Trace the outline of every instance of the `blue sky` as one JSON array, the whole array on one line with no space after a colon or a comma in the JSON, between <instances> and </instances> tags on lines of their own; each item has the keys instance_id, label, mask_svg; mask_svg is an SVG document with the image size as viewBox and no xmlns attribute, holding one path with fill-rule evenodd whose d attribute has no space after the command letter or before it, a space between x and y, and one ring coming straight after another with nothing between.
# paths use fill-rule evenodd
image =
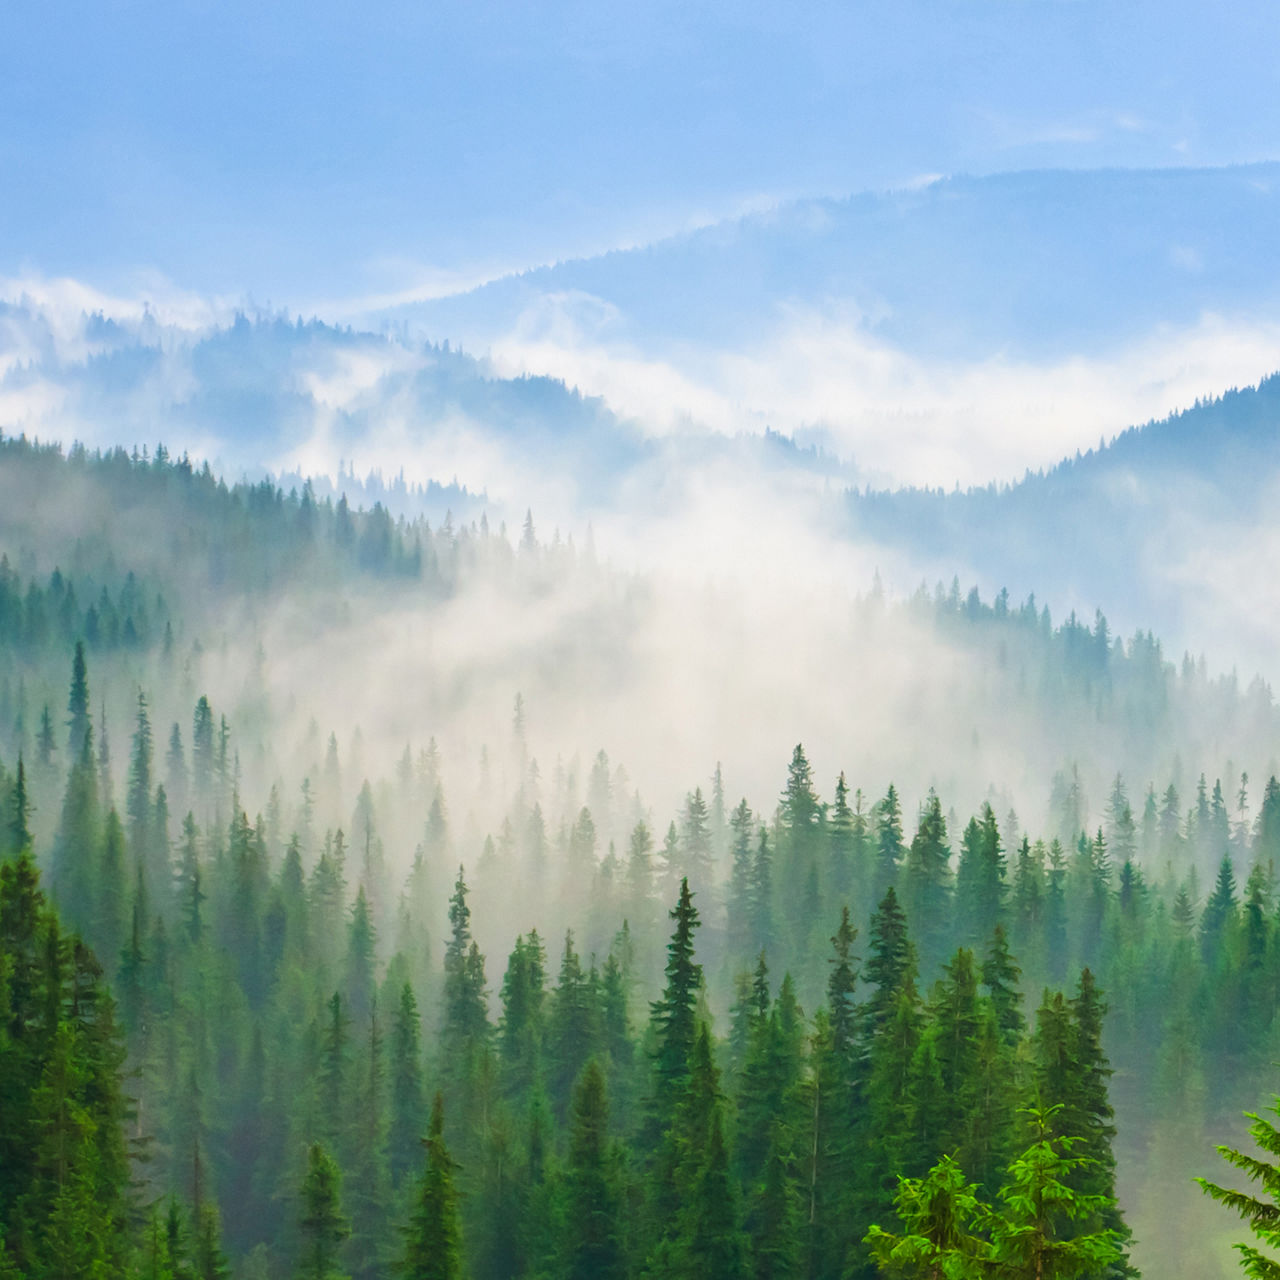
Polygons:
<instances>
[{"instance_id":1,"label":"blue sky","mask_svg":"<svg viewBox=\"0 0 1280 1280\"><path fill-rule=\"evenodd\" d=\"M297 306L479 276L647 239L772 200L901 184L923 174L1070 167L1218 164L1275 157L1280 126L1280 6L1255 0L1223 7L1171 0L850 0L834 5L526 3L429 5L395 3L35 3L7 0L0 20L0 274L71 275L113 288L153 272L192 290Z\"/></svg>"}]
</instances>

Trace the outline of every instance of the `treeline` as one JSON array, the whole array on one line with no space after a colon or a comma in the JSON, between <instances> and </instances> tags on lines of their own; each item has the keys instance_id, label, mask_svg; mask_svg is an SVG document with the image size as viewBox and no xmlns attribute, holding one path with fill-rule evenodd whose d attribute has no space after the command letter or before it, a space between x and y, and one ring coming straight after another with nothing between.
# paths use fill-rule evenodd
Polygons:
<instances>
[{"instance_id":1,"label":"treeline","mask_svg":"<svg viewBox=\"0 0 1280 1280\"><path fill-rule=\"evenodd\" d=\"M187 739L171 733L161 785L147 703L140 699L121 812L93 718L84 651L77 650L68 699L67 744L80 741L44 862L60 911L107 963L129 1056L132 1230L180 1203L175 1231L212 1231L245 1274L287 1275L305 1248L296 1200L304 1174L350 1226L341 1266L367 1277L394 1261L418 1191L430 1095L443 1096L436 1181L448 1173L472 1275L562 1275L582 1235L573 1197L593 1187L618 1274L700 1274L691 1258L710 1240L747 1275L871 1275L870 1226L894 1232L897 1177L926 1178L945 1155L991 1204L1034 1140L1088 1153L1063 1184L1092 1209L1078 1223L1082 1237L1126 1232L1115 1203L1108 1055L1120 1068L1127 1148L1162 1188L1269 1058L1280 980L1280 947L1272 872L1280 792L1273 780L1252 824L1204 785L1184 816L1175 789L1153 824L1136 820L1118 779L1101 830L1036 842L985 806L961 830L931 794L908 827L894 787L870 806L840 778L832 802L819 799L803 748L795 748L776 813L758 818L745 800L728 810L717 777L708 803L696 788L659 843L642 817L621 850L600 850L591 809L583 806L559 849L548 838L536 798L486 842L470 878L455 875L437 758L406 756L395 786L432 798L407 878L382 847L380 802L364 787L349 825L317 827L331 775L254 821L242 810L231 729L201 698ZM25 766L0 777L6 857L20 860L30 837ZM475 902L526 924L499 977L475 938ZM563 896L578 923L552 950L533 928ZM1225 853L1212 893L1201 893L1196 866ZM1064 776L1055 806L1065 825L1081 799ZM1022 1109L1057 1106L1040 1137ZM609 770L599 770L593 803L607 813ZM1242 896L1231 859L1254 863ZM1104 1037L1101 980L1113 1008ZM663 905L678 896L670 940Z\"/></svg>"},{"instance_id":2,"label":"treeline","mask_svg":"<svg viewBox=\"0 0 1280 1280\"><path fill-rule=\"evenodd\" d=\"M395 517L380 501L367 510L354 510L345 496L318 498L309 481L286 492L270 481L226 483L205 463L198 466L187 456L174 457L160 444L153 453L116 449L92 451L77 443L67 451L20 437L0 437L0 467L9 485L40 500L0 514L0 534L12 549L74 575L110 576L121 560L164 578L168 587L194 609L204 592L252 597L263 592L349 578L420 582L431 592L448 594L469 570L516 565L517 548L530 552L540 547L530 517L520 531L490 530L486 516L457 526L449 515L435 528L424 518ZM546 546L547 570L561 571L574 553L557 538ZM76 536L68 536L63 518L68 507L77 511ZM157 543L152 530L164 529L163 543Z\"/></svg>"},{"instance_id":3,"label":"treeline","mask_svg":"<svg viewBox=\"0 0 1280 1280\"><path fill-rule=\"evenodd\" d=\"M44 586L34 578L26 578L10 564L7 555L0 555L0 646L21 656L40 655L47 651L64 652L80 639L93 651L123 648L141 650L173 637L163 594L148 591L132 572L127 572L116 591L88 580L73 581L55 567ZM11 719L11 695L0 699L0 715Z\"/></svg>"},{"instance_id":4,"label":"treeline","mask_svg":"<svg viewBox=\"0 0 1280 1280\"><path fill-rule=\"evenodd\" d=\"M172 633L179 660L199 673L203 654L243 643L245 669L253 669L253 647L264 643L268 663L282 659L264 619L301 615L320 633L375 622L410 601L424 605L423 619L447 625L447 611L431 609L473 588L514 606L559 591L565 614L589 611L590 617L559 632L569 673L582 681L601 680L598 633L611 636L611 659L628 679L644 661L628 647L644 630L652 584L596 564L588 546L537 530L530 514L519 529L490 528L485 516L461 522L395 518L381 505L357 512L340 497L319 499L305 482L286 491L268 482L227 484L210 470L158 447L152 452L68 450L11 437L0 439L0 478L26 501L0 504L0 544L16 569L0 612L0 645L12 659L8 698L0 697L0 747L11 761L21 749L27 756L42 703L56 706L66 652L75 637L138 662L127 678L144 685L173 678L146 668ZM937 707L942 734L1015 739L1035 776L1047 776L1066 759L1079 761L1095 791L1118 769L1137 778L1174 773L1177 760L1222 762L1223 745L1268 773L1280 766L1273 749L1280 718L1265 682L1210 677L1203 660L1170 661L1150 631L1120 638L1102 613L1056 621L1033 596L1016 605L1005 591L988 600L954 582L887 608L875 593L859 605L870 635L883 611L887 646L900 642L893 623L920 623L952 652L971 658ZM505 674L512 692L536 678L521 654L522 669ZM18 695L18 678L25 679L26 706Z\"/></svg>"},{"instance_id":5,"label":"treeline","mask_svg":"<svg viewBox=\"0 0 1280 1280\"><path fill-rule=\"evenodd\" d=\"M633 1027L625 929L603 967L583 966L568 936L554 987L537 933L518 938L501 985L501 1016L490 1022L483 958L471 937L465 880L454 886L435 1046L424 1055L420 1012L405 957L396 955L379 983L363 892L351 912L336 990L322 998L330 975L293 857L267 882L286 907L281 955L258 954L256 971L215 940L232 905L213 882L207 925L196 892L173 934L135 908L118 975L134 1102L122 1097L122 1048L91 952L62 934L40 896L19 806L8 834L24 846L0 874L1 1127L7 1146L0 1200L0 1272L29 1276L227 1276L229 1253L242 1275L337 1275L650 1277L849 1276L877 1274L864 1238L878 1225L898 1226L899 1176L921 1175L944 1153L982 1191L1017 1183L1028 1147L1059 1141L1084 1158L1062 1165L1064 1195L1081 1211L1044 1227L1054 1240L1108 1241L1112 1249L1066 1275L1123 1276L1127 1232L1116 1204L1100 996L1087 970L1072 1000L1047 992L1029 1034L1020 1006L1017 967L999 930L981 964L963 948L922 998L913 946L892 890L873 916L861 991L848 910L833 936L826 1001L809 1021L787 976L775 988L761 955L721 1043L711 1037L696 949L699 915L686 881L673 912L663 988L639 1027ZM1020 1107L1030 1101L1043 1109L1029 1125Z\"/></svg>"}]
</instances>

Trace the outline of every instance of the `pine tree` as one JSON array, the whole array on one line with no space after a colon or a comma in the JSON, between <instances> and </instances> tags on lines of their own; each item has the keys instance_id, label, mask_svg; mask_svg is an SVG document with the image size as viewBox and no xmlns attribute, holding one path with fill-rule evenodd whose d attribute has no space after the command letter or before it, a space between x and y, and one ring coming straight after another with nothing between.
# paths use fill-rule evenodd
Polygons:
<instances>
[{"instance_id":1,"label":"pine tree","mask_svg":"<svg viewBox=\"0 0 1280 1280\"><path fill-rule=\"evenodd\" d=\"M749 929L752 949L768 949L774 942L772 855L767 828L762 824L759 829L757 846L754 860L752 864L749 896L751 925Z\"/></svg>"},{"instance_id":2,"label":"pine tree","mask_svg":"<svg viewBox=\"0 0 1280 1280\"><path fill-rule=\"evenodd\" d=\"M303 1241L298 1276L304 1280L346 1280L345 1274L337 1268L337 1257L342 1244L350 1235L350 1225L342 1213L340 1201L341 1177L337 1164L320 1143L313 1143L308 1150L308 1162L300 1193L301 1207L299 1226Z\"/></svg>"},{"instance_id":3,"label":"pine tree","mask_svg":"<svg viewBox=\"0 0 1280 1280\"><path fill-rule=\"evenodd\" d=\"M1121 1257L1119 1241L1111 1230L1078 1230L1097 1220L1106 1208L1105 1197L1082 1194L1068 1186L1069 1176L1087 1163L1087 1158L1074 1155L1074 1138L1051 1136L1056 1125L1049 1111L1034 1108L1030 1113L1035 1142L1010 1165L1008 1181L1001 1189L999 1209L984 1203L952 1157L944 1156L923 1179L902 1179L894 1205L904 1229L899 1235L874 1225L866 1238L875 1259L888 1273L925 1280L965 1280L969 1277L996 1275L1015 1280L1071 1280L1108 1273Z\"/></svg>"},{"instance_id":4,"label":"pine tree","mask_svg":"<svg viewBox=\"0 0 1280 1280\"><path fill-rule=\"evenodd\" d=\"M527 937L519 936L509 959L501 991L503 1013L500 1028L499 1050L507 1096L520 1097L527 1093L540 1073L544 1033L545 973L546 963L542 943L535 929Z\"/></svg>"},{"instance_id":5,"label":"pine tree","mask_svg":"<svg viewBox=\"0 0 1280 1280\"><path fill-rule=\"evenodd\" d=\"M349 1016L356 1025L362 1025L368 1020L373 1003L377 939L367 898L362 884L352 907L347 934L347 949L345 969L345 1000Z\"/></svg>"},{"instance_id":6,"label":"pine tree","mask_svg":"<svg viewBox=\"0 0 1280 1280\"><path fill-rule=\"evenodd\" d=\"M345 1126L349 1118L346 1103L348 1091L350 1022L339 992L334 992L327 1003L328 1016L324 1027L319 1068L319 1131L331 1147L337 1148L341 1138L345 1137Z\"/></svg>"},{"instance_id":7,"label":"pine tree","mask_svg":"<svg viewBox=\"0 0 1280 1280\"><path fill-rule=\"evenodd\" d=\"M1016 1043L1025 1029L1025 1020L1021 1008L1021 995L1019 987L1021 972L1011 954L1003 926L997 926L992 936L987 956L982 965L982 981L988 991L995 1013L997 1024L1002 1034L1010 1044Z\"/></svg>"},{"instance_id":8,"label":"pine tree","mask_svg":"<svg viewBox=\"0 0 1280 1280\"><path fill-rule=\"evenodd\" d=\"M1214 890L1203 911L1200 924L1200 939L1202 956L1206 965L1212 969L1218 962L1225 937L1236 919L1238 905L1234 872L1230 857L1224 854L1221 861Z\"/></svg>"},{"instance_id":9,"label":"pine tree","mask_svg":"<svg viewBox=\"0 0 1280 1280\"><path fill-rule=\"evenodd\" d=\"M989 803L984 803L979 819L971 819L964 833L956 879L956 905L962 936L968 941L977 943L989 938L1002 919L1006 892L1004 855L994 813Z\"/></svg>"},{"instance_id":10,"label":"pine tree","mask_svg":"<svg viewBox=\"0 0 1280 1280\"><path fill-rule=\"evenodd\" d=\"M152 778L153 742L145 695L140 690L137 699L137 718L132 743L126 800L127 836L129 846L146 870L150 887L157 891L163 882L156 864L152 838Z\"/></svg>"},{"instance_id":11,"label":"pine tree","mask_svg":"<svg viewBox=\"0 0 1280 1280\"><path fill-rule=\"evenodd\" d=\"M444 1120L443 1097L438 1092L434 1099L426 1140L426 1165L418 1186L407 1236L401 1271L410 1280L460 1280L463 1275L461 1226L458 1194L454 1183L456 1166L445 1144L443 1136Z\"/></svg>"},{"instance_id":12,"label":"pine tree","mask_svg":"<svg viewBox=\"0 0 1280 1280\"><path fill-rule=\"evenodd\" d=\"M900 801L895 786L891 784L877 808L876 867L873 893L878 898L896 884L898 869L904 858L903 832Z\"/></svg>"},{"instance_id":13,"label":"pine tree","mask_svg":"<svg viewBox=\"0 0 1280 1280\"><path fill-rule=\"evenodd\" d=\"M563 1116L569 1109L573 1087L588 1060L593 1056L599 1037L597 993L592 980L584 973L573 945L572 931L567 931L557 985L552 999L547 1026L546 1047L549 1093L557 1114Z\"/></svg>"},{"instance_id":14,"label":"pine tree","mask_svg":"<svg viewBox=\"0 0 1280 1280\"><path fill-rule=\"evenodd\" d=\"M393 1185L398 1187L416 1165L425 1110L421 1057L421 1034L419 1012L411 984L406 980L401 989L399 1002L393 1022L391 1044L391 1092L389 1164Z\"/></svg>"},{"instance_id":15,"label":"pine tree","mask_svg":"<svg viewBox=\"0 0 1280 1280\"><path fill-rule=\"evenodd\" d=\"M74 760L79 757L86 739L90 737L90 700L83 640L77 640L74 653L71 680L68 698L68 723L67 758Z\"/></svg>"},{"instance_id":16,"label":"pine tree","mask_svg":"<svg viewBox=\"0 0 1280 1280\"><path fill-rule=\"evenodd\" d=\"M98 808L97 783L91 735L86 732L75 755L68 775L59 824L53 847L50 880L52 889L68 919L74 926L87 933L91 930L95 908L96 870L94 855L102 839L100 814Z\"/></svg>"},{"instance_id":17,"label":"pine tree","mask_svg":"<svg viewBox=\"0 0 1280 1280\"><path fill-rule=\"evenodd\" d=\"M568 1163L569 1225L564 1276L569 1280L621 1280L626 1274L622 1226L622 1203L615 1164L608 1137L608 1107L604 1072L595 1058L587 1063L574 1089Z\"/></svg>"},{"instance_id":18,"label":"pine tree","mask_svg":"<svg viewBox=\"0 0 1280 1280\"><path fill-rule=\"evenodd\" d=\"M695 1013L703 969L694 959L694 935L699 925L699 916L686 878L681 882L679 899L669 915L675 925L667 948L666 981L662 997L651 1004L651 1020L658 1042L655 1070L656 1101L661 1115L670 1116L682 1097L689 1075L689 1063L697 1032Z\"/></svg>"},{"instance_id":19,"label":"pine tree","mask_svg":"<svg viewBox=\"0 0 1280 1280\"><path fill-rule=\"evenodd\" d=\"M443 1033L446 1060L455 1063L468 1057L473 1049L487 1039L489 1029L485 999L483 960L471 935L467 888L461 866L449 907L451 933L445 954L444 1016Z\"/></svg>"},{"instance_id":20,"label":"pine tree","mask_svg":"<svg viewBox=\"0 0 1280 1280\"><path fill-rule=\"evenodd\" d=\"M230 1280L231 1273L228 1261L222 1247L220 1215L215 1204L205 1201L196 1208L191 1252L194 1280Z\"/></svg>"},{"instance_id":21,"label":"pine tree","mask_svg":"<svg viewBox=\"0 0 1280 1280\"><path fill-rule=\"evenodd\" d=\"M39 729L37 736L37 761L42 769L49 770L52 766L55 746L53 726L49 708L46 703L42 709Z\"/></svg>"},{"instance_id":22,"label":"pine tree","mask_svg":"<svg viewBox=\"0 0 1280 1280\"><path fill-rule=\"evenodd\" d=\"M1087 968L1082 971L1076 995L1070 1003L1074 1025L1074 1047L1076 1087L1066 1109L1071 1115L1071 1121L1081 1157L1085 1160L1078 1188L1082 1193L1099 1197L1103 1206L1100 1223L1111 1232L1120 1247L1121 1254L1112 1275L1134 1274L1127 1262L1128 1231L1115 1199L1115 1160L1111 1145L1116 1134L1108 1084L1112 1071L1102 1045L1103 1023L1106 1007L1091 971Z\"/></svg>"},{"instance_id":23,"label":"pine tree","mask_svg":"<svg viewBox=\"0 0 1280 1280\"><path fill-rule=\"evenodd\" d=\"M677 1170L678 1210L668 1221L668 1233L659 1252L670 1274L691 1280L737 1280L746 1276L745 1242L738 1219L738 1202L724 1130L718 1075L712 1060L709 1035L705 1023L700 1026L691 1058L689 1086L679 1120L678 1148L682 1156Z\"/></svg>"},{"instance_id":24,"label":"pine tree","mask_svg":"<svg viewBox=\"0 0 1280 1280\"><path fill-rule=\"evenodd\" d=\"M890 887L872 917L870 927L870 953L864 971L865 980L874 986L875 990L863 1006L864 1038L869 1041L879 1035L892 1019L897 993L902 986L913 979L916 966L914 947L908 935L906 918L900 906L894 889Z\"/></svg>"},{"instance_id":25,"label":"pine tree","mask_svg":"<svg viewBox=\"0 0 1280 1280\"><path fill-rule=\"evenodd\" d=\"M750 1197L747 1215L747 1231L750 1243L751 1271L756 1280L792 1280L800 1274L801 1209L798 1190L790 1170L789 1150L790 1141L776 1120L768 1133L767 1155L761 1177Z\"/></svg>"},{"instance_id":26,"label":"pine tree","mask_svg":"<svg viewBox=\"0 0 1280 1280\"><path fill-rule=\"evenodd\" d=\"M1280 1159L1280 1130L1268 1119L1253 1113L1245 1113L1251 1123L1249 1133L1261 1154L1253 1155L1225 1145L1219 1145L1216 1150L1228 1164L1241 1171L1251 1183L1259 1183L1267 1198L1246 1191L1224 1187L1203 1177L1194 1180L1215 1200L1238 1213L1261 1243L1271 1249L1280 1249ZM1242 1270L1254 1280L1280 1280L1280 1262L1252 1244L1238 1243L1234 1247L1243 1257ZM1268 1112L1280 1115L1280 1095Z\"/></svg>"},{"instance_id":27,"label":"pine tree","mask_svg":"<svg viewBox=\"0 0 1280 1280\"><path fill-rule=\"evenodd\" d=\"M872 1225L865 1239L872 1257L883 1272L910 1280L958 1280L978 1273L979 1260L989 1251L986 1240L979 1233L990 1219L990 1211L978 1200L977 1187L967 1181L959 1164L950 1156L945 1154L924 1178L901 1178L894 1201L894 1210L903 1230L899 1233L888 1232L878 1225Z\"/></svg>"},{"instance_id":28,"label":"pine tree","mask_svg":"<svg viewBox=\"0 0 1280 1280\"><path fill-rule=\"evenodd\" d=\"M1053 1136L1058 1125L1050 1109L1031 1109L1030 1119L1035 1141L1010 1167L1006 1185L1000 1189L1001 1209L990 1222L991 1258L999 1274L1018 1280L1068 1280L1123 1272L1123 1249L1116 1231L1095 1225L1113 1214L1114 1200L1106 1196L1078 1191L1071 1185L1088 1166L1088 1157L1075 1155L1076 1139L1071 1136Z\"/></svg>"},{"instance_id":29,"label":"pine tree","mask_svg":"<svg viewBox=\"0 0 1280 1280\"><path fill-rule=\"evenodd\" d=\"M903 904L919 947L927 962L941 959L945 947L944 936L950 929L951 884L950 861L951 851L947 841L946 823L937 793L931 790L920 818L918 829L906 853L900 879Z\"/></svg>"},{"instance_id":30,"label":"pine tree","mask_svg":"<svg viewBox=\"0 0 1280 1280\"><path fill-rule=\"evenodd\" d=\"M681 821L681 844L683 849L687 874L706 892L711 888L713 871L713 850L709 814L700 786L687 796Z\"/></svg>"},{"instance_id":31,"label":"pine tree","mask_svg":"<svg viewBox=\"0 0 1280 1280\"><path fill-rule=\"evenodd\" d=\"M30 827L31 802L28 794L23 756L19 755L15 780L10 799L10 812L8 816L7 845L10 852L17 854L30 849L32 842Z\"/></svg>"},{"instance_id":32,"label":"pine tree","mask_svg":"<svg viewBox=\"0 0 1280 1280\"><path fill-rule=\"evenodd\" d=\"M855 870L859 871L854 812L848 803L849 791L844 772L842 770L837 779L834 802L831 807L828 824L829 836L829 883L838 901L848 901L854 888Z\"/></svg>"},{"instance_id":33,"label":"pine tree","mask_svg":"<svg viewBox=\"0 0 1280 1280\"><path fill-rule=\"evenodd\" d=\"M642 819L633 828L629 839L627 862L625 874L628 918L633 921L635 927L647 934L653 913L651 901L653 890L653 837L647 824Z\"/></svg>"},{"instance_id":34,"label":"pine tree","mask_svg":"<svg viewBox=\"0 0 1280 1280\"><path fill-rule=\"evenodd\" d=\"M857 1035L857 1013L854 1001L857 973L852 948L858 932L852 927L849 909L846 905L842 909L840 922L836 934L831 938L834 954L830 959L827 986L827 997L833 1049L839 1061L851 1064Z\"/></svg>"},{"instance_id":35,"label":"pine tree","mask_svg":"<svg viewBox=\"0 0 1280 1280\"><path fill-rule=\"evenodd\" d=\"M753 932L752 886L754 878L754 815L744 798L734 809L729 817L731 866L727 898L728 944L731 955L742 956L749 954L754 944Z\"/></svg>"}]
</instances>

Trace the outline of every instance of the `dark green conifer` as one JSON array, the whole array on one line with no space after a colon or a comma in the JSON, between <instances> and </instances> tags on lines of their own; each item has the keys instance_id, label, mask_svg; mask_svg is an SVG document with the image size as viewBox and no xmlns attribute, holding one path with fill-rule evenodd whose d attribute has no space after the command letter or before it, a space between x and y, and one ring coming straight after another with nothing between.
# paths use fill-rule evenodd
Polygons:
<instances>
[{"instance_id":1,"label":"dark green conifer","mask_svg":"<svg viewBox=\"0 0 1280 1280\"><path fill-rule=\"evenodd\" d=\"M301 1185L299 1227L302 1239L301 1254L297 1274L301 1280L346 1280L346 1274L337 1268L338 1252L351 1233L350 1224L341 1211L341 1176L337 1165L321 1143L313 1143L308 1150L307 1170Z\"/></svg>"},{"instance_id":2,"label":"dark green conifer","mask_svg":"<svg viewBox=\"0 0 1280 1280\"><path fill-rule=\"evenodd\" d=\"M408 1280L460 1280L463 1275L462 1240L458 1193L455 1186L455 1164L443 1139L444 1115L442 1094L437 1093L433 1102L427 1135L425 1139L426 1165L418 1186L406 1237L405 1249L401 1271Z\"/></svg>"},{"instance_id":3,"label":"dark green conifer","mask_svg":"<svg viewBox=\"0 0 1280 1280\"><path fill-rule=\"evenodd\" d=\"M608 1134L609 1113L604 1072L594 1057L584 1068L573 1094L567 1175L569 1192L568 1231L565 1272L566 1280L622 1280L626 1273L623 1227L623 1207L617 1169Z\"/></svg>"}]
</instances>

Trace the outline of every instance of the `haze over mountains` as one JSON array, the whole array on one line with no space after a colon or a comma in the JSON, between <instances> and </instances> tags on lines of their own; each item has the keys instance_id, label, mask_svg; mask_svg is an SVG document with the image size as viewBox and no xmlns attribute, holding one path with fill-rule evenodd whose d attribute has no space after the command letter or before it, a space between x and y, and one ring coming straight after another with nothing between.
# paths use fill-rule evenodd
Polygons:
<instances>
[{"instance_id":1,"label":"haze over mountains","mask_svg":"<svg viewBox=\"0 0 1280 1280\"><path fill-rule=\"evenodd\" d=\"M641 246L528 270L459 294L385 309L381 315L416 320L438 338L447 334L469 345L500 336L558 299L579 305L585 322L593 309L611 336L667 354L690 344L735 345L760 338L796 308L828 309L858 320L871 336L921 355L971 360L998 351L1013 357L1093 356L1158 327L1194 325L1206 311L1266 317L1279 297L1280 238L1275 231L1280 200L1280 163L1205 169L1023 171L983 177L936 176L898 190L783 203Z\"/></svg>"},{"instance_id":2,"label":"haze over mountains","mask_svg":"<svg viewBox=\"0 0 1280 1280\"><path fill-rule=\"evenodd\" d=\"M1221 663L1271 671L1271 629L1279 606L1259 569L1280 472L1275 384L1199 407L1231 386L1252 384L1280 363L1275 314L1280 282L1280 165L1209 170L1048 172L938 181L911 191L791 204L638 249L531 271L455 296L358 316L352 328L268 316L255 320L170 292L153 309L47 281L10 282L0 309L0 427L53 439L185 449L231 476L269 474L400 512L464 518L482 511L515 527L532 506L542 526L582 534L590 522L604 551L646 564L721 532L714 560L754 552L819 560L837 546L863 588L876 570L895 591L954 576L1089 616L1100 606L1122 629L1155 628L1173 649L1207 650ZM1187 411L1098 453L1094 442L1172 410ZM996 492L986 486L1082 453L1084 458ZM897 491L900 484L951 487L958 481L974 493Z\"/></svg>"},{"instance_id":3,"label":"haze over mountains","mask_svg":"<svg viewBox=\"0 0 1280 1280\"><path fill-rule=\"evenodd\" d=\"M1169 0L898 0L593 4L77 3L8 0L0 32L0 1278L534 1280L870 1280L897 1273L1229 1280L1238 1225L1201 1191L1243 1210L1272 1247L1280 1166L1265 1169L1266 1205L1201 1181L1274 1089L1280 1020L1280 230L1280 5Z\"/></svg>"},{"instance_id":4,"label":"haze over mountains","mask_svg":"<svg viewBox=\"0 0 1280 1280\"><path fill-rule=\"evenodd\" d=\"M880 483L978 484L1016 477L1123 428L1264 375L1276 364L1278 261L1276 165L1207 170L1049 171L937 180L910 190L793 203L626 252L568 262L496 281L469 293L384 311L376 316L493 356L501 369L560 375L659 428L670 430L691 419L724 431L772 426L851 457Z\"/></svg>"}]
</instances>

